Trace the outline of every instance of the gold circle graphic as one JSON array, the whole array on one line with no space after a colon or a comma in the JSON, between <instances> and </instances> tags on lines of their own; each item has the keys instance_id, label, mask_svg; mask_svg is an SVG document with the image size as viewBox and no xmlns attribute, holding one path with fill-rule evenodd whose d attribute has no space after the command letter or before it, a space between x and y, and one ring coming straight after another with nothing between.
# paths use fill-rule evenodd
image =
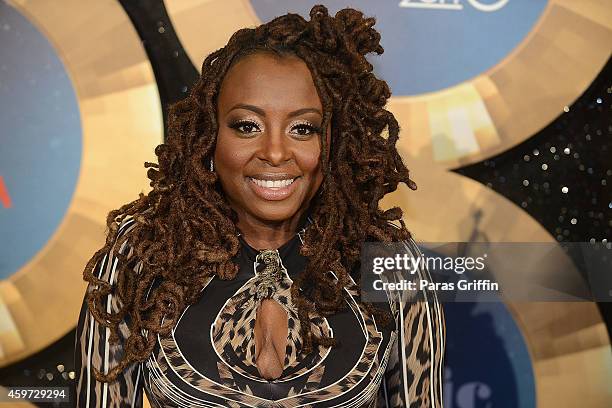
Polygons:
<instances>
[{"instance_id":1,"label":"gold circle graphic","mask_svg":"<svg viewBox=\"0 0 612 408\"><path fill-rule=\"evenodd\" d=\"M155 161L154 147L163 141L163 126L158 91L151 66L133 26L118 2L109 0L86 2L75 0L65 1L59 6L57 2L17 0L9 2L43 33L55 49L69 76L76 92L81 119L83 144L80 173L72 200L62 222L44 247L31 260L12 276L0 282L0 367L31 355L59 339L75 327L85 288L81 273L89 257L104 244L105 224L107 212L137 198L139 191L148 191L148 180L143 165L145 161Z\"/></svg>"}]
</instances>

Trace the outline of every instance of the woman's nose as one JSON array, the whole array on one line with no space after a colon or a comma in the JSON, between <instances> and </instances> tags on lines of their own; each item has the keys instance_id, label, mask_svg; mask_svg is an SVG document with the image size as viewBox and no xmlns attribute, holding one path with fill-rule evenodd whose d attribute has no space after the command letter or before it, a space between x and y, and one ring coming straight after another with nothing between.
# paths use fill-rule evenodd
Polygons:
<instances>
[{"instance_id":1,"label":"woman's nose","mask_svg":"<svg viewBox=\"0 0 612 408\"><path fill-rule=\"evenodd\" d=\"M288 139L281 129L272 129L264 134L261 139L260 154L260 158L266 161L270 164L276 166L280 165L290 159L291 155L288 143Z\"/></svg>"}]
</instances>

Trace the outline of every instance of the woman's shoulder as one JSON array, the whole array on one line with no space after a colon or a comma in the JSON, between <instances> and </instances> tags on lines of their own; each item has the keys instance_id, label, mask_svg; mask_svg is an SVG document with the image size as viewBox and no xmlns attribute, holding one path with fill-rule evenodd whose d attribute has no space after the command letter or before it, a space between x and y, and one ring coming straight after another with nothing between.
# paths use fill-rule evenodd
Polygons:
<instances>
[{"instance_id":1,"label":"woman's shoulder","mask_svg":"<svg viewBox=\"0 0 612 408\"><path fill-rule=\"evenodd\" d=\"M136 219L132 216L128 216L119 222L117 238L119 238L128 232L135 227L136 223Z\"/></svg>"},{"instance_id":2,"label":"woman's shoulder","mask_svg":"<svg viewBox=\"0 0 612 408\"><path fill-rule=\"evenodd\" d=\"M136 220L132 217L126 217L118 223L118 225L111 229L107 233L107 245L102 257L98 261L93 271L95 278L107 283L114 284L117 280L117 274L123 269L117 266L119 262L126 262L131 259L133 252L132 246L130 244L128 234L136 225ZM111 240L109 245L108 240Z\"/></svg>"},{"instance_id":3,"label":"woman's shoulder","mask_svg":"<svg viewBox=\"0 0 612 408\"><path fill-rule=\"evenodd\" d=\"M133 230L137 223L134 217L128 216L121 220L116 228L116 234L113 239L111 249L114 252L118 252L123 254L127 253L130 247L130 241L128 237L129 232Z\"/></svg>"}]
</instances>

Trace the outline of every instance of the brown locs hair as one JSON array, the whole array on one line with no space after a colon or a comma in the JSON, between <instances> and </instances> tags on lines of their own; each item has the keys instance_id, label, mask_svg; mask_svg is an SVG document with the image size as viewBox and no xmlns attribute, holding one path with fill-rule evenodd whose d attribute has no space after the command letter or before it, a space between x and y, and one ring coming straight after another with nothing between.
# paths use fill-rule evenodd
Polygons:
<instances>
[{"instance_id":1,"label":"brown locs hair","mask_svg":"<svg viewBox=\"0 0 612 408\"><path fill-rule=\"evenodd\" d=\"M158 334L168 334L187 305L197 302L205 281L213 275L225 280L235 278L238 268L232 260L239 250L236 226L237 217L226 201L215 174L207 166L213 155L217 132L216 99L221 82L230 66L243 56L255 52L271 52L280 56L293 55L302 59L310 70L324 109L321 136L331 125L330 155L326 155L326 137L321 138L324 179L310 213L313 222L306 230L300 253L308 259L306 268L294 282L291 291L302 325L303 351L308 352L318 345L334 346L334 339L315 337L310 330L309 314L315 311L327 317L344 308L342 291L350 282L349 273L358 264L361 243L370 239L388 242L409 239L411 235L402 221L402 210L397 207L384 211L379 208L379 200L403 183L415 191L416 187L396 148L400 128L392 113L383 108L391 94L386 82L375 77L372 66L364 56L369 53L383 54L379 33L373 27L376 20L348 7L330 17L325 6L317 5L310 10L310 21L290 12L258 27L242 29L233 34L226 46L212 53L204 60L201 75L186 98L170 107L167 140L155 149L159 164L145 162L152 190L109 214L107 220L109 230L105 246L95 253L85 267L83 278L91 284L87 300L89 310L98 323L110 329L110 342L119 341L119 325L128 323L129 335L123 345L123 358L105 374L95 370L98 381L112 381L131 363L144 361L151 354ZM139 269L120 261L116 288L96 277L92 271L112 246L126 242L130 244L135 259L143 262ZM111 292L119 296L120 308L117 312L105 313L105 300ZM116 242L120 224L131 215L136 224ZM385 324L390 317L369 303L366 308ZM399 228L388 221L399 221ZM159 283L148 293L154 282ZM327 272L332 270L337 279Z\"/></svg>"}]
</instances>

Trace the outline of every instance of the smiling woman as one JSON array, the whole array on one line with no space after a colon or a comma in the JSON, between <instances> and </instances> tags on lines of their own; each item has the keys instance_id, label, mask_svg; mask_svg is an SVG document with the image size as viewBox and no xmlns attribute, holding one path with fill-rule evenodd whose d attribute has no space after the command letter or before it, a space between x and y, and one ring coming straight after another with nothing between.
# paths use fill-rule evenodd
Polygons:
<instances>
[{"instance_id":1,"label":"smiling woman","mask_svg":"<svg viewBox=\"0 0 612 408\"><path fill-rule=\"evenodd\" d=\"M257 236L262 227L276 235L271 242L249 242L258 247L277 247L286 241L297 227L297 223L321 185L323 175L320 165L320 130L323 117L323 108L309 70L304 61L294 56L283 56L268 52L260 52L244 57L229 70L221 86L217 109L219 127L215 153L216 170L230 205L238 212L238 226L247 236L246 229L253 235ZM328 147L331 131L328 127L327 138Z\"/></svg>"},{"instance_id":2,"label":"smiling woman","mask_svg":"<svg viewBox=\"0 0 612 408\"><path fill-rule=\"evenodd\" d=\"M276 407L441 407L444 334L443 314L434 292L426 288L409 301L390 291L388 301L376 306L361 300L358 275L361 244L367 241L404 241L407 254L419 256L419 250L402 220L402 209L381 210L378 202L401 183L417 189L395 147L400 131L394 116L383 108L390 94L387 84L375 77L365 54L383 52L379 35L372 27L375 21L352 9L340 10L333 18L322 5L313 7L310 22L295 14L284 15L256 28L236 31L226 46L205 58L200 78L187 98L170 109L168 141L155 149L160 164L146 163L153 191L109 214L107 241L85 267L84 275L89 284L77 331L78 406L140 406L144 390L153 406ZM414 275L418 279L431 279L424 268Z\"/></svg>"}]
</instances>

